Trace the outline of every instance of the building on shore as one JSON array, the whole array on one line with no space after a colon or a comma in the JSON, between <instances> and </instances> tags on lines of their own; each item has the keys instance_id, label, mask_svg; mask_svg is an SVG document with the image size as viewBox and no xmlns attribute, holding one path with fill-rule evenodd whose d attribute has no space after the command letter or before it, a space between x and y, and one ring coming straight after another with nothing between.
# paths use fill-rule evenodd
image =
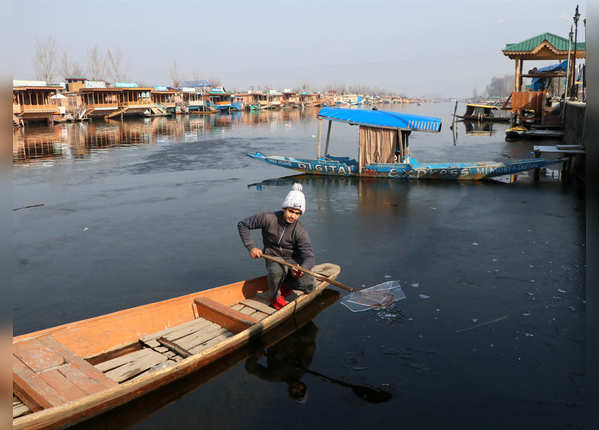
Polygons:
<instances>
[{"instance_id":1,"label":"building on shore","mask_svg":"<svg viewBox=\"0 0 599 430\"><path fill-rule=\"evenodd\" d=\"M520 122L526 117L542 124L560 122L559 100L561 95L565 96L574 85L574 58L582 59L586 57L585 42L578 42L575 46L569 39L547 32L517 43L508 43L502 51L504 55L515 61L515 88L505 106L511 98L511 111ZM539 68L535 67L524 73L524 61L545 61L548 60L560 61L559 67ZM550 86L554 87L554 93L557 93L556 101L558 108L552 106L549 91ZM528 88L523 87L523 78L531 78L536 85L532 85ZM565 67L560 67L565 60Z\"/></svg>"}]
</instances>

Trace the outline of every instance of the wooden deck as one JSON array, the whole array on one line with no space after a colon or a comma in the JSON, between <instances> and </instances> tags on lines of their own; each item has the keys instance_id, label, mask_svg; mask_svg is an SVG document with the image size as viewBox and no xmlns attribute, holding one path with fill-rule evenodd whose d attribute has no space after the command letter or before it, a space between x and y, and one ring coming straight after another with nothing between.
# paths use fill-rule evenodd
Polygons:
<instances>
[{"instance_id":1,"label":"wooden deck","mask_svg":"<svg viewBox=\"0 0 599 430\"><path fill-rule=\"evenodd\" d=\"M14 388L13 401L13 418L78 399L121 383L134 380L154 371L175 365L186 357L186 353L194 355L234 335L243 329L248 322L256 323L276 312L262 295L251 298L247 298L230 306L227 311L219 308L218 302L213 305L217 315L208 314L207 318L200 316L192 320L140 338L135 350L125 350L123 355L113 356L98 363L91 359L92 364L74 354L49 335L15 344L13 355ZM290 302L305 293L294 290L292 295L285 297ZM219 314L223 318L224 324L215 323L220 320ZM211 306L209 302L202 302L202 306ZM171 347L165 346L165 338ZM229 320L235 323L230 327Z\"/></svg>"},{"instance_id":2,"label":"wooden deck","mask_svg":"<svg viewBox=\"0 0 599 430\"><path fill-rule=\"evenodd\" d=\"M534 146L533 149L535 158L542 157L543 154L555 154L564 157L560 174L562 181L566 181L572 169L573 157L580 156L584 156L586 152L582 145L556 145L554 146ZM534 180L538 181L540 177L540 169L534 169Z\"/></svg>"}]
</instances>

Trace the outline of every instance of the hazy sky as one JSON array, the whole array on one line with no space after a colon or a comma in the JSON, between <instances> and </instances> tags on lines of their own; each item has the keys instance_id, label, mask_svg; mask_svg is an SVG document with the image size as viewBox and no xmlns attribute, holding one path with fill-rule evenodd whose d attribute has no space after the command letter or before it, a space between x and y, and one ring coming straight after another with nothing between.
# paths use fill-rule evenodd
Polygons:
<instances>
[{"instance_id":1,"label":"hazy sky","mask_svg":"<svg viewBox=\"0 0 599 430\"><path fill-rule=\"evenodd\" d=\"M32 58L36 41L54 37L59 49L67 51L72 60L85 66L90 48L96 45L103 51L108 48L121 50L130 80L156 84L169 84L169 70L175 60L180 74L186 79L218 77L226 87L241 89L266 85L276 88L296 87L305 81L318 89L330 84L366 85L412 95L469 96L476 89L481 92L493 77L514 73L514 63L500 53L506 43L521 41L546 31L567 37L577 1L568 0L471 0L441 1L419 0L356 1L352 0L292 1L153 1L82 0L74 1L10 0L12 11L7 30L10 35L9 54L15 79L34 79ZM584 24L579 20L579 40L584 40ZM579 3L584 18L584 2Z\"/></svg>"}]
</instances>

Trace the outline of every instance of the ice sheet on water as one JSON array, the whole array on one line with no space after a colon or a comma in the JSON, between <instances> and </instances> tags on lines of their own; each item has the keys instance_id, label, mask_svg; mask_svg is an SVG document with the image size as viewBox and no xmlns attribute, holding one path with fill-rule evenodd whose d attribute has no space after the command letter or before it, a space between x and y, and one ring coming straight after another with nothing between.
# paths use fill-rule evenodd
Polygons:
<instances>
[{"instance_id":1,"label":"ice sheet on water","mask_svg":"<svg viewBox=\"0 0 599 430\"><path fill-rule=\"evenodd\" d=\"M369 296L376 299L379 294L382 297L388 294L392 295L393 299L390 304L406 298L406 296L401 287L400 282L396 280L392 280L361 290L355 293L351 293L343 298L340 302L352 312L360 312L375 308L372 303L368 303L363 299L367 299ZM380 309L380 307L376 307L376 309Z\"/></svg>"}]
</instances>

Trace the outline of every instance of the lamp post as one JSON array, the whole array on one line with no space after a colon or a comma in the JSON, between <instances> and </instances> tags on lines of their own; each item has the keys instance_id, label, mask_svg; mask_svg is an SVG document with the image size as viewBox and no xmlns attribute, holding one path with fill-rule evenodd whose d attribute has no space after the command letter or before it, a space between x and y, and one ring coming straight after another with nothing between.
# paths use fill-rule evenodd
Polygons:
<instances>
[{"instance_id":1,"label":"lamp post","mask_svg":"<svg viewBox=\"0 0 599 430\"><path fill-rule=\"evenodd\" d=\"M572 70L573 75L572 80L573 80L572 87L572 96L576 97L577 92L576 89L576 62L577 40L577 24L580 16L579 11L579 7L577 4L576 8L575 13L573 18L575 26L574 37L574 54Z\"/></svg>"}]
</instances>

